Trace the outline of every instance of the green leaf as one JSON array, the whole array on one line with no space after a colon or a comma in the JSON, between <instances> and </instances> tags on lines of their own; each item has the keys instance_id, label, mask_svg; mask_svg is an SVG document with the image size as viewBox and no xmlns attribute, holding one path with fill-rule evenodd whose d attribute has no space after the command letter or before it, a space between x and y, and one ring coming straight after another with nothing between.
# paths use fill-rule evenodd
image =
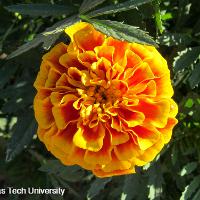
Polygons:
<instances>
[{"instance_id":1,"label":"green leaf","mask_svg":"<svg viewBox=\"0 0 200 200\"><path fill-rule=\"evenodd\" d=\"M200 198L200 189L199 189L194 196L192 200L199 200Z\"/></svg>"},{"instance_id":2,"label":"green leaf","mask_svg":"<svg viewBox=\"0 0 200 200\"><path fill-rule=\"evenodd\" d=\"M94 25L95 28L101 32L102 32L108 36L111 36L122 41L134 42L143 44L147 44L156 45L155 41L144 31L141 30L137 27L132 26L115 21L105 20L90 19L86 16L81 16L82 18L83 19Z\"/></svg>"},{"instance_id":3,"label":"green leaf","mask_svg":"<svg viewBox=\"0 0 200 200\"><path fill-rule=\"evenodd\" d=\"M78 15L75 15L71 16L71 17L60 21L56 23L51 27L47 28L42 34L42 35L47 36L53 34L59 33L61 32L67 27L77 22L77 21L81 21L80 20L77 16Z\"/></svg>"},{"instance_id":4,"label":"green leaf","mask_svg":"<svg viewBox=\"0 0 200 200\"><path fill-rule=\"evenodd\" d=\"M191 181L189 185L185 187L185 189L182 193L180 200L187 200L191 198L191 197L194 193L200 186L200 175L197 176Z\"/></svg>"},{"instance_id":5,"label":"green leaf","mask_svg":"<svg viewBox=\"0 0 200 200\"><path fill-rule=\"evenodd\" d=\"M129 175L125 177L124 185L123 186L123 190L121 196L121 200L130 200L136 198L136 197L138 193L137 189L138 190L139 189L138 185L139 187L139 183L138 176L136 175Z\"/></svg>"},{"instance_id":6,"label":"green leaf","mask_svg":"<svg viewBox=\"0 0 200 200\"><path fill-rule=\"evenodd\" d=\"M155 11L155 18L156 26L160 33L162 33L164 29L162 23L162 21L160 9L159 4L160 6L160 0L154 0L153 3Z\"/></svg>"},{"instance_id":7,"label":"green leaf","mask_svg":"<svg viewBox=\"0 0 200 200\"><path fill-rule=\"evenodd\" d=\"M6 153L6 161L8 162L14 159L15 156L21 153L22 150L29 145L33 138L33 136L36 132L37 125L35 120L33 116L33 111L31 110L27 110L27 113L22 115L23 116L19 116L16 124L13 128L12 135L9 141L8 140L8 145Z\"/></svg>"},{"instance_id":8,"label":"green leaf","mask_svg":"<svg viewBox=\"0 0 200 200\"><path fill-rule=\"evenodd\" d=\"M188 98L184 105L184 107L188 108L192 108L192 107L194 104L194 102L192 98Z\"/></svg>"},{"instance_id":9,"label":"green leaf","mask_svg":"<svg viewBox=\"0 0 200 200\"><path fill-rule=\"evenodd\" d=\"M173 145L171 155L171 160L173 165L176 165L177 161L178 163L179 150L177 146L178 145Z\"/></svg>"},{"instance_id":10,"label":"green leaf","mask_svg":"<svg viewBox=\"0 0 200 200\"><path fill-rule=\"evenodd\" d=\"M21 4L13 5L5 7L8 11L12 12L16 12L21 14L24 15L29 15L34 17L43 16L43 17L54 16L68 15L74 12L75 10L75 8L74 7L69 5L67 6L62 5L42 4L37 3L35 4Z\"/></svg>"},{"instance_id":11,"label":"green leaf","mask_svg":"<svg viewBox=\"0 0 200 200\"><path fill-rule=\"evenodd\" d=\"M44 38L40 35L39 35L31 41L27 43L26 43L21 46L16 50L12 52L12 53L8 55L7 59L10 59L20 55L23 53L24 53L29 50L35 47L36 47L43 42Z\"/></svg>"},{"instance_id":12,"label":"green leaf","mask_svg":"<svg viewBox=\"0 0 200 200\"><path fill-rule=\"evenodd\" d=\"M144 180L142 176L138 174L132 174L134 175L129 175L125 177L124 186L123 184L123 189L120 200L130 200L135 199L139 200L140 199L144 199L143 195L146 195L146 193L147 192L143 191L147 189L144 186L143 188L144 182Z\"/></svg>"},{"instance_id":13,"label":"green leaf","mask_svg":"<svg viewBox=\"0 0 200 200\"><path fill-rule=\"evenodd\" d=\"M188 34L180 33L168 33L170 32L163 34L159 37L158 38L158 43L162 44L160 45L171 46L186 45L190 44L193 40L192 39Z\"/></svg>"},{"instance_id":14,"label":"green leaf","mask_svg":"<svg viewBox=\"0 0 200 200\"><path fill-rule=\"evenodd\" d=\"M12 64L6 63L0 68L0 89L2 89L9 81L13 76L16 71L18 66L15 63L15 66L12 62Z\"/></svg>"},{"instance_id":15,"label":"green leaf","mask_svg":"<svg viewBox=\"0 0 200 200\"><path fill-rule=\"evenodd\" d=\"M43 47L46 49L49 49L54 42L56 41L60 34L66 27L71 25L78 21L78 20L77 16L72 16L72 17L62 20L55 24L51 27L47 28L43 33L38 35L31 41L22 45L16 50L11 53L7 58L8 59L10 59L20 55L28 51L33 48L37 47L39 44L43 43Z\"/></svg>"},{"instance_id":16,"label":"green leaf","mask_svg":"<svg viewBox=\"0 0 200 200\"><path fill-rule=\"evenodd\" d=\"M101 179L98 178L94 181L93 181L89 189L87 194L87 198L88 200L92 199L99 194L101 190L103 190L107 183L111 181L113 179L109 178L105 178Z\"/></svg>"},{"instance_id":17,"label":"green leaf","mask_svg":"<svg viewBox=\"0 0 200 200\"><path fill-rule=\"evenodd\" d=\"M54 174L63 179L67 181L74 182L76 182L82 179L83 175L83 171L77 166L65 166L61 164L58 160L49 160L39 168L39 170L50 174Z\"/></svg>"},{"instance_id":18,"label":"green leaf","mask_svg":"<svg viewBox=\"0 0 200 200\"><path fill-rule=\"evenodd\" d=\"M45 36L43 40L43 45L42 45L45 50L49 50L50 48L60 36L61 33L60 32L58 33L52 34L48 36Z\"/></svg>"},{"instance_id":19,"label":"green leaf","mask_svg":"<svg viewBox=\"0 0 200 200\"><path fill-rule=\"evenodd\" d=\"M195 170L197 168L198 164L197 162L192 162L187 164L182 168L182 169L180 173L180 176L184 176L189 174Z\"/></svg>"},{"instance_id":20,"label":"green leaf","mask_svg":"<svg viewBox=\"0 0 200 200\"><path fill-rule=\"evenodd\" d=\"M61 186L59 182L56 178L57 177L51 176L50 175L50 180L53 187L54 188L59 188ZM62 196L53 194L50 194L50 198L53 200L64 200L64 198Z\"/></svg>"},{"instance_id":21,"label":"green leaf","mask_svg":"<svg viewBox=\"0 0 200 200\"><path fill-rule=\"evenodd\" d=\"M82 14L85 13L89 11L99 5L103 3L105 0L84 0L80 7L79 11L81 15Z\"/></svg>"},{"instance_id":22,"label":"green leaf","mask_svg":"<svg viewBox=\"0 0 200 200\"><path fill-rule=\"evenodd\" d=\"M142 5L146 3L148 3L152 1L150 0L128 0L128 1L121 3L119 3L115 5L110 5L99 9L91 12L89 13L88 14L89 17L94 17L103 15L112 14L124 11L130 10Z\"/></svg>"},{"instance_id":23,"label":"green leaf","mask_svg":"<svg viewBox=\"0 0 200 200\"><path fill-rule=\"evenodd\" d=\"M187 68L191 66L198 58L200 53L200 46L196 47L190 48L187 48L184 50L178 53L178 56L174 59L173 68L174 66L174 71L177 72L185 68Z\"/></svg>"},{"instance_id":24,"label":"green leaf","mask_svg":"<svg viewBox=\"0 0 200 200\"><path fill-rule=\"evenodd\" d=\"M56 177L61 186L66 188L68 192L72 194L78 199L82 199L79 193L74 190L67 182L68 181L63 180L62 177Z\"/></svg>"},{"instance_id":25,"label":"green leaf","mask_svg":"<svg viewBox=\"0 0 200 200\"><path fill-rule=\"evenodd\" d=\"M194 69L191 74L188 80L190 85L192 89L200 83L200 63L199 63L195 65L194 68Z\"/></svg>"},{"instance_id":26,"label":"green leaf","mask_svg":"<svg viewBox=\"0 0 200 200\"><path fill-rule=\"evenodd\" d=\"M152 166L151 167L148 172L149 174L149 179L148 183L149 189L149 193L148 197L150 200L159 199L162 195L162 186L164 182L163 175L162 176L161 166L156 163Z\"/></svg>"}]
</instances>

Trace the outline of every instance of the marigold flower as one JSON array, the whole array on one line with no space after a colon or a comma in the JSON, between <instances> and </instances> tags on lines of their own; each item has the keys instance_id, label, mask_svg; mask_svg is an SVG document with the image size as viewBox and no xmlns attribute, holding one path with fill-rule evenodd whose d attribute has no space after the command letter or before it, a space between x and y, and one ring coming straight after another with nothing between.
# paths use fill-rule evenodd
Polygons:
<instances>
[{"instance_id":1,"label":"marigold flower","mask_svg":"<svg viewBox=\"0 0 200 200\"><path fill-rule=\"evenodd\" d=\"M46 145L47 149L65 165L79 165L86 169L91 170L96 176L101 177L134 173L135 166L142 166L153 160L163 147L170 140L173 128L177 122L175 118L178 110L176 103L171 99L173 92L170 79L170 72L165 60L153 46L144 45L117 40L107 36L95 30L93 26L87 23L79 22L65 29L71 40L70 44L59 43L44 55L38 75L34 85L37 90L37 94L34 100L34 109L36 119L39 125L38 130L38 137Z\"/></svg>"}]
</instances>

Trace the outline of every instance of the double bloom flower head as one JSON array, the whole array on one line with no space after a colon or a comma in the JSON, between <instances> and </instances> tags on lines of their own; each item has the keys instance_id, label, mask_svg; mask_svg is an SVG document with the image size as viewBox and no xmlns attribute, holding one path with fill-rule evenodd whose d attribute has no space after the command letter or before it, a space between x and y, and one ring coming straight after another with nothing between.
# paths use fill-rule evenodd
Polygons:
<instances>
[{"instance_id":1,"label":"double bloom flower head","mask_svg":"<svg viewBox=\"0 0 200 200\"><path fill-rule=\"evenodd\" d=\"M176 104L171 98L173 94L173 90L170 79L170 73L166 61L154 47L135 43L129 43L125 41L120 41L96 31L93 26L87 23L79 22L65 29L66 34L70 36L71 42L68 44L60 43L53 47L48 53L43 56L41 66L34 85L37 91L37 94L34 100L34 106L35 116L38 123L38 137L46 146L49 151L65 165L79 165L84 168L90 170L98 177L107 177L115 175L129 174L135 172L135 166L142 166L153 160L163 147L170 140L173 127L177 124L176 116L178 109Z\"/></svg>"}]
</instances>

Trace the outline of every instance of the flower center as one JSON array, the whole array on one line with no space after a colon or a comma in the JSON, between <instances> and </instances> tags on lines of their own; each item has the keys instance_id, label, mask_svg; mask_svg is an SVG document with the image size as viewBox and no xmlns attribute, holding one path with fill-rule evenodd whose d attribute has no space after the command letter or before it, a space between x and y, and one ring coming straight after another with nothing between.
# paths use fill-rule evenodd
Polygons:
<instances>
[{"instance_id":1,"label":"flower center","mask_svg":"<svg viewBox=\"0 0 200 200\"><path fill-rule=\"evenodd\" d=\"M115 88L111 85L107 88L105 88L102 86L96 85L98 86L92 86L88 88L87 93L88 96L94 98L94 103L107 104L105 103L113 104L115 101L120 99L122 95L121 96L121 91Z\"/></svg>"},{"instance_id":2,"label":"flower center","mask_svg":"<svg viewBox=\"0 0 200 200\"><path fill-rule=\"evenodd\" d=\"M106 122L110 117L110 111L113 107L117 107L119 102L122 100L123 92L123 90L122 90L115 85L117 84L112 84L109 82L105 85L107 86L97 85L92 85L88 86L85 90L81 89L78 90L79 95L81 96L80 105L80 114L84 125L89 124L90 128L96 125L94 124L98 124L98 121Z\"/></svg>"}]
</instances>

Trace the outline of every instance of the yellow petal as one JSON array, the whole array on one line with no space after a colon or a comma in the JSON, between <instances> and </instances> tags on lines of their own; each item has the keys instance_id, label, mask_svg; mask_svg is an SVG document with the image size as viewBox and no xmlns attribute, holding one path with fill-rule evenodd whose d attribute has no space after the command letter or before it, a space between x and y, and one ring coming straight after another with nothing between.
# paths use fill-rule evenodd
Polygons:
<instances>
[{"instance_id":1,"label":"yellow petal","mask_svg":"<svg viewBox=\"0 0 200 200\"><path fill-rule=\"evenodd\" d=\"M102 124L99 124L97 127L91 128L84 126L79 127L78 131L76 132L74 136L73 141L76 146L80 148L85 149L96 152L100 150L102 148L103 144L103 139L105 135L105 129Z\"/></svg>"}]
</instances>

